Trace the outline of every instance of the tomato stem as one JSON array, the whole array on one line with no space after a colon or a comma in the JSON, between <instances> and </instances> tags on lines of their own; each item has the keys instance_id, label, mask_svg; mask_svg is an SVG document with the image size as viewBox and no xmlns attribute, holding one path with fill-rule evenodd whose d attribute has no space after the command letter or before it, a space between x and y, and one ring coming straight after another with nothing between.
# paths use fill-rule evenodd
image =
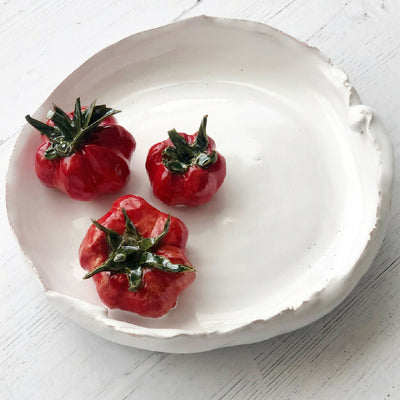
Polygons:
<instances>
[{"instance_id":1,"label":"tomato stem","mask_svg":"<svg viewBox=\"0 0 400 400\"><path fill-rule=\"evenodd\" d=\"M102 105L96 106L96 100L93 101L89 107L82 111L80 97L75 100L75 110L72 119L57 105L53 105L53 111L50 111L50 120L53 122L54 126L49 125L35 119L27 115L25 118L27 122L48 138L50 142L50 146L46 149L44 157L50 160L71 156L90 136L98 127L100 123L108 117L121 112Z\"/></svg>"},{"instance_id":2,"label":"tomato stem","mask_svg":"<svg viewBox=\"0 0 400 400\"><path fill-rule=\"evenodd\" d=\"M126 274L129 284L129 291L138 291L142 285L143 269L148 268L154 268L169 272L183 272L195 270L192 266L180 264L173 264L168 258L158 255L153 252L159 243L165 236L168 232L171 218L168 214L162 233L155 237L143 238L137 230L134 224L127 213L126 209L122 207L122 211L125 221L125 230L122 236L113 230L105 227L96 221L92 220L93 224L105 234L109 250L109 254L107 260L101 265L86 274L82 279L87 279L100 272L121 273Z\"/></svg>"},{"instance_id":3,"label":"tomato stem","mask_svg":"<svg viewBox=\"0 0 400 400\"><path fill-rule=\"evenodd\" d=\"M207 152L209 142L206 131L207 120L208 116L206 114L202 120L195 141L190 145L187 140L174 129L170 130L168 134L173 146L166 147L163 152L163 163L172 173L179 174L184 174L192 166L197 166L204 169L208 168L216 162L218 158L218 155L216 151Z\"/></svg>"}]
</instances>

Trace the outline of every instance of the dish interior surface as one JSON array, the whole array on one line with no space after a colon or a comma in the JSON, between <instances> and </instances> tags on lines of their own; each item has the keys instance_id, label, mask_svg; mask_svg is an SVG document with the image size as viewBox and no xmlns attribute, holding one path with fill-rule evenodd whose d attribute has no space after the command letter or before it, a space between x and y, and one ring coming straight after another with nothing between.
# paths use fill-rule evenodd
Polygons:
<instances>
[{"instance_id":1,"label":"dish interior surface","mask_svg":"<svg viewBox=\"0 0 400 400\"><path fill-rule=\"evenodd\" d=\"M40 142L39 134L28 126L23 129L11 161L7 196L10 218L24 252L38 273L45 288L101 307L93 281L81 279L85 272L79 267L78 248L92 218L101 217L119 196L130 193L142 196L153 205L182 219L189 229L187 255L197 270L197 280L180 297L176 308L161 319L144 318L122 311L110 310L107 317L139 327L195 333L209 333L239 328L257 320L266 320L286 310L295 310L325 288L329 282L342 277L351 270L363 252L375 223L378 199L377 183L379 156L368 134L352 128L349 113L350 90L344 74L332 66L315 51L274 30L242 29L235 25L200 20L132 36L102 51L77 70L62 83L36 113L35 117L43 120L53 102L67 110L72 110L75 98L79 96L85 105L93 99L121 110L117 120L135 136L137 147L131 162L132 175L128 185L120 192L89 202L74 201L58 191L41 186L34 173L34 154ZM227 161L227 177L220 190L208 204L196 208L168 207L153 197L144 165L150 145L167 138L167 131L172 128L191 134L197 131L201 118L208 113L208 132Z\"/></svg>"}]
</instances>

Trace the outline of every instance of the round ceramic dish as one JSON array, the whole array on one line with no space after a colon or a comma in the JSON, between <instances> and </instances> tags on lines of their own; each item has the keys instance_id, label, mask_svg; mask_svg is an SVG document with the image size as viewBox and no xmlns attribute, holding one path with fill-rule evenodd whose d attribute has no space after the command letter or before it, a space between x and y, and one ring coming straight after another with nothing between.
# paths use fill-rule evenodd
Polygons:
<instances>
[{"instance_id":1,"label":"round ceramic dish","mask_svg":"<svg viewBox=\"0 0 400 400\"><path fill-rule=\"evenodd\" d=\"M86 328L110 340L134 347L169 352L198 352L220 347L256 342L304 326L332 310L349 293L369 267L381 244L389 212L393 173L392 147L382 125L370 109L363 105L344 74L317 51L266 25L243 21L198 17L131 36L101 51L64 80L34 114L35 119L44 119L53 102L67 110L72 109L75 98L80 96L84 105L94 99L124 111L117 116L120 123L133 133L137 141L137 149L131 162L132 174L129 184L122 192L89 202L74 201L58 191L41 186L34 173L34 153L41 139L31 126L25 126L19 136L10 164L7 180L7 202L9 219L27 259L38 277L48 297L61 311ZM98 218L106 212L115 198L128 193L138 194L158 208L181 218L189 228L188 256L198 271L196 282L182 294L175 309L161 319L147 319L128 312L106 309L99 300L93 282L84 279L78 260L78 248L92 217ZM227 161L227 179L211 202L198 208L169 208L152 196L144 165L147 152L152 144L166 138L169 128L192 134L196 131L204 114L209 114L208 132Z\"/></svg>"}]
</instances>

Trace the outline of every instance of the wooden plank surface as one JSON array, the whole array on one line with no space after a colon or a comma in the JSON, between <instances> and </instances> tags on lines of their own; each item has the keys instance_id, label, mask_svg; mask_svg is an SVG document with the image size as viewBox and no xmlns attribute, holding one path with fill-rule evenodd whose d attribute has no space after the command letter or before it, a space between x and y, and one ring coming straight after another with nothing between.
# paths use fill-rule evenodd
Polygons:
<instances>
[{"instance_id":1,"label":"wooden plank surface","mask_svg":"<svg viewBox=\"0 0 400 400\"><path fill-rule=\"evenodd\" d=\"M261 343L191 355L168 355L123 347L106 341L89 333L61 315L49 305L25 263L7 223L4 201L4 184L0 189L2 196L0 240L2 244L0 255L0 399L206 399L350 399L355 400L400 399L400 273L399 262L400 224L399 175L398 167L392 209L392 220L383 246L369 271L349 297L334 311L308 327ZM365 103L373 107L384 120L392 139L398 160L400 139L400 2L396 0L233 0L103 1L84 1L17 0L2 2L0 6L0 35L2 46L0 62L0 104L3 124L0 133L0 163L4 181L9 158L18 129L24 123L23 116L37 108L52 88L86 59L100 49L132 33L191 16L203 14L246 19L267 23L319 48L348 73Z\"/></svg>"}]
</instances>

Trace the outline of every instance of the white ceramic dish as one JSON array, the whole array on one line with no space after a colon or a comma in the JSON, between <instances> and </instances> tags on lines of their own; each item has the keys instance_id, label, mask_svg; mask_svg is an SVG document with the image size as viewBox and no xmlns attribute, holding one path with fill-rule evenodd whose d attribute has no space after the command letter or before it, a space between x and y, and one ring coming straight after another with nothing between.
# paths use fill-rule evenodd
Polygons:
<instances>
[{"instance_id":1,"label":"white ceramic dish","mask_svg":"<svg viewBox=\"0 0 400 400\"><path fill-rule=\"evenodd\" d=\"M96 334L125 345L168 352L198 352L220 347L255 342L298 328L315 320L331 310L349 293L370 265L381 244L389 212L393 174L392 148L382 125L369 108L363 105L344 74L317 51L268 26L244 21L198 17L131 36L101 51L64 80L34 114L34 118L43 119L53 103L72 110L74 99L80 96L85 104L95 98L123 111L117 118L137 139L137 148L132 160L132 179L121 193L90 202L74 201L57 191L43 187L34 174L34 153L41 139L30 126L25 126L18 139L10 164L7 180L7 203L9 219L28 261L39 278L48 297L61 311ZM99 300L93 282L82 280L83 271L78 264L78 248L92 217L98 218L106 212L114 199L125 193L139 194L161 210L173 213L186 223L190 232L187 254L198 270L197 280L181 296L175 309L161 319L149 319L125 312L106 309ZM165 138L169 128L194 134L205 113L209 115L208 132L227 159L228 173L224 185L210 203L198 208L168 208L152 196L144 166L147 151L152 144Z\"/></svg>"}]
</instances>

